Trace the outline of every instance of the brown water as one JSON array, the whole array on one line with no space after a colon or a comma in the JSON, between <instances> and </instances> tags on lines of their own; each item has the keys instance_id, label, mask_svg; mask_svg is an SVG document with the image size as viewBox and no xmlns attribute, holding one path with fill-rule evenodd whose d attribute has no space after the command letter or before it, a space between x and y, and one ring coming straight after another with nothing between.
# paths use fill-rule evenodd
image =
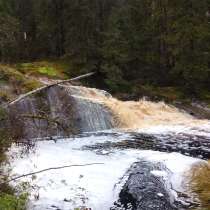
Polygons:
<instances>
[{"instance_id":1,"label":"brown water","mask_svg":"<svg viewBox=\"0 0 210 210\"><path fill-rule=\"evenodd\" d=\"M123 139L123 148L125 147L142 150L142 149L169 152L175 151L186 155L193 156L192 154L196 153L195 157L202 158L195 149L201 150L201 146L205 144L204 151L208 150L208 143L210 140L210 134L209 130L210 126L205 126L210 122L206 120L199 120L188 114L178 109L163 102L153 102L145 100L123 102L111 97L107 92L89 88L63 85L63 89L56 89L48 90L48 98L44 100L49 108L49 115L57 119L56 117L60 117L63 123L64 122L72 121L72 117L67 115L71 112L76 115L76 124L78 128L81 128L81 132L92 131L97 131L115 128L126 129L139 132L139 133L135 135L136 141L133 141L133 138L127 140L125 145L125 139ZM189 181L189 190L194 196L195 202L201 205L195 208L198 210L210 210L210 165L204 162L202 165L197 165L187 174L187 178ZM36 113L36 103L30 103L25 100L19 105L22 105L19 111L24 113L27 109L31 114ZM169 126L171 129L164 138L162 131L157 126ZM149 129L153 127L159 132L159 136L154 136ZM188 128L188 132L183 134L180 130L179 126ZM37 126L34 126L35 130L31 129L31 134L32 133L37 133ZM66 105L70 102L71 108L74 107L73 111ZM144 135L146 132L151 134L151 138ZM27 123L26 128L30 125L33 129L32 121L31 125ZM207 152L204 158L209 159ZM104 144L99 147L104 148ZM192 149L191 153L187 151L189 150ZM56 127L55 132L58 133ZM115 146L119 149L119 145ZM203 132L205 135L201 136Z\"/></svg>"},{"instance_id":2,"label":"brown water","mask_svg":"<svg viewBox=\"0 0 210 210\"><path fill-rule=\"evenodd\" d=\"M149 101L142 99L138 101L121 101L114 98L109 95L105 94L105 92L95 89L88 88L82 87L74 87L74 91L71 90L71 94L77 94L77 96L79 92L81 98L86 98L97 103L105 105L112 113L115 118L115 126L119 128L126 128L135 129L148 127L162 125L172 125L170 126L177 125L183 125L189 127L200 126L209 122L206 120L197 120L192 116L183 111L183 112L178 109L163 102L155 102Z\"/></svg>"},{"instance_id":3,"label":"brown water","mask_svg":"<svg viewBox=\"0 0 210 210\"><path fill-rule=\"evenodd\" d=\"M158 103L145 100L140 100L136 102L132 101L128 101L124 102L111 97L108 97L103 94L97 94L100 93L96 90L85 89L85 97L88 97L89 99L105 105L110 110L114 117L114 121L115 126L119 128L134 129L141 129L148 128L154 126L183 126L197 130L196 126L202 128L202 126L207 124L209 122L206 120L199 120L188 114L178 109L163 102L158 102ZM197 210L210 210L210 162L206 163L205 162L196 166L190 171L188 175L189 183L189 190L194 196L195 203L198 202L198 207L194 208ZM179 139L176 140L179 141Z\"/></svg>"}]
</instances>

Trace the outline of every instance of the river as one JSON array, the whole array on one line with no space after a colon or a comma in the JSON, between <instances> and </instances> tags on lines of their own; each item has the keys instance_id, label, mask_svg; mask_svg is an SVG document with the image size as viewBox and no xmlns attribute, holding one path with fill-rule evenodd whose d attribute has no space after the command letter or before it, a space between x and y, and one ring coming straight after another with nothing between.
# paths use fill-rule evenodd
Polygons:
<instances>
[{"instance_id":1,"label":"river","mask_svg":"<svg viewBox=\"0 0 210 210\"><path fill-rule=\"evenodd\" d=\"M208 163L210 156L210 124L208 120L198 120L184 112L162 102L156 103L143 100L138 102L122 102L115 99L106 93L94 89L79 88L75 91L72 87L71 94L75 99L80 120L77 124L81 129L79 133L67 137L57 136L46 138L32 138L30 142L32 146L28 147L23 143L18 145L14 144L8 152L9 163L6 167L11 178L21 175L48 169L46 171L29 176L25 176L10 183L20 191L29 191L29 199L28 210L42 210L48 209L57 210L73 210L77 209L106 210L121 210L125 209L138 210L162 210L185 209L208 210L210 206L208 195L210 191L204 183L210 183L210 171ZM203 170L206 170L206 174L203 178L199 178ZM110 111L108 113L101 109L101 104ZM108 119L112 116L112 120Z\"/></svg>"}]
</instances>

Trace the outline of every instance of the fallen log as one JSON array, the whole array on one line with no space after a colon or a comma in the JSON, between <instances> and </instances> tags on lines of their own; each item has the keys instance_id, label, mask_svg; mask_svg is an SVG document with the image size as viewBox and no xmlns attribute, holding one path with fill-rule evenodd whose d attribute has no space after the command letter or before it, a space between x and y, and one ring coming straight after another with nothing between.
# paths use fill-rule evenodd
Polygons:
<instances>
[{"instance_id":1,"label":"fallen log","mask_svg":"<svg viewBox=\"0 0 210 210\"><path fill-rule=\"evenodd\" d=\"M66 168L75 167L82 167L87 166L98 165L102 165L105 163L90 163L86 164L80 164L68 165L64 166L54 167L49 168L34 172L33 172L26 174L25 174L18 176L15 177L5 181L6 182L0 183L2 186L2 184L6 184L10 182L15 181L19 179L24 177L31 176L45 172L51 170L57 170Z\"/></svg>"},{"instance_id":2,"label":"fallen log","mask_svg":"<svg viewBox=\"0 0 210 210\"><path fill-rule=\"evenodd\" d=\"M10 106L33 94L34 94L43 90L49 88L53 86L59 85L65 83L74 81L89 77L95 74L95 72L90 72L92 73L89 73L73 78L65 80L63 80L47 85L43 86L31 91L26 93L26 94L21 95L16 99L8 103L7 105Z\"/></svg>"}]
</instances>

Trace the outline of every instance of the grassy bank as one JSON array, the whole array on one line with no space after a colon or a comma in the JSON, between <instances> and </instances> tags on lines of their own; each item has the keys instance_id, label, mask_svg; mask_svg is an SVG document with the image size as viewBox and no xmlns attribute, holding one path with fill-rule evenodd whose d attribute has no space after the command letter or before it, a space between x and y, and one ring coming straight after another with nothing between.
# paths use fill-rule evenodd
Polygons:
<instances>
[{"instance_id":1,"label":"grassy bank","mask_svg":"<svg viewBox=\"0 0 210 210\"><path fill-rule=\"evenodd\" d=\"M71 68L71 64L68 60L64 59L56 60L51 59L49 60L43 60L35 62L27 63L19 63L12 65L13 67L14 68L23 74L28 76L39 77L46 77L54 79L66 79L74 73L70 71L72 67Z\"/></svg>"},{"instance_id":2,"label":"grassy bank","mask_svg":"<svg viewBox=\"0 0 210 210\"><path fill-rule=\"evenodd\" d=\"M5 88L1 88L0 95L0 99L8 100L13 95L18 95L36 88L41 85L40 78L57 79L67 79L84 73L84 69L74 69L70 60L62 58L64 59L50 59L27 63L19 63L8 65L0 64L0 87L7 87ZM210 91L206 90L200 90L199 95L195 96L189 94L184 91L181 87L173 86L169 86L163 87L157 86L150 84L143 84L141 78L140 78L135 81L128 83L121 88L116 90L111 88L112 86L105 85L105 89L113 94L117 97L123 99L137 99L143 96L147 96L153 100L163 100L168 102L181 101L185 102L189 102L193 100L199 100L204 102L210 105ZM90 78L90 86L98 88L99 80L103 83L107 78L103 74L95 78ZM10 89L10 92L7 90Z\"/></svg>"},{"instance_id":3,"label":"grassy bank","mask_svg":"<svg viewBox=\"0 0 210 210\"><path fill-rule=\"evenodd\" d=\"M21 94L34 89L40 86L41 84L38 80L32 77L26 77L28 76L24 74L19 71L15 68L9 65L1 64L0 65L0 102L5 102L9 101L13 98Z\"/></svg>"}]
</instances>

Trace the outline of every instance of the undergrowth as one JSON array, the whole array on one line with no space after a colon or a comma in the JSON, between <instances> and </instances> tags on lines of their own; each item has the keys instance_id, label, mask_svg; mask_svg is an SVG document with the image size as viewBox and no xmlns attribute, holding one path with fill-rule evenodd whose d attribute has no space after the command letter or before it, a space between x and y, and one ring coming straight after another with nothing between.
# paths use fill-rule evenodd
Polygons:
<instances>
[{"instance_id":1,"label":"undergrowth","mask_svg":"<svg viewBox=\"0 0 210 210\"><path fill-rule=\"evenodd\" d=\"M10 185L6 183L7 177L5 176L1 176L0 181L0 210L26 210L27 198L28 197L27 193L24 193L20 195L16 195L15 189L13 189ZM7 159L6 152L11 145L12 141L9 134L8 123L8 116L7 112L4 108L0 107L0 168L4 168L3 164L6 160Z\"/></svg>"}]
</instances>

